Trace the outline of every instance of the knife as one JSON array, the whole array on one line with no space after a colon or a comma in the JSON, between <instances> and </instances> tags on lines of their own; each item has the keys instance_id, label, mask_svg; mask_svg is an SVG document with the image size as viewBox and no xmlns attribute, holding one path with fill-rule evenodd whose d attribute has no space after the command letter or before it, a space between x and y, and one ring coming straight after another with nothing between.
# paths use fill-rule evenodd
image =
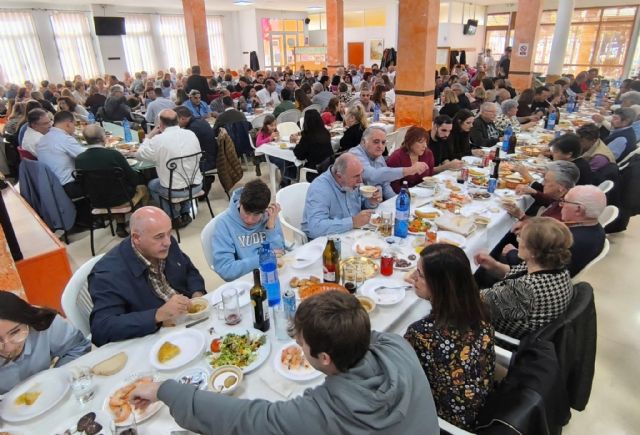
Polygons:
<instances>
[{"instance_id":1,"label":"knife","mask_svg":"<svg viewBox=\"0 0 640 435\"><path fill-rule=\"evenodd\" d=\"M205 317L201 319L200 319L186 325L185 328L189 328L201 323L207 320L208 320L209 317Z\"/></svg>"}]
</instances>

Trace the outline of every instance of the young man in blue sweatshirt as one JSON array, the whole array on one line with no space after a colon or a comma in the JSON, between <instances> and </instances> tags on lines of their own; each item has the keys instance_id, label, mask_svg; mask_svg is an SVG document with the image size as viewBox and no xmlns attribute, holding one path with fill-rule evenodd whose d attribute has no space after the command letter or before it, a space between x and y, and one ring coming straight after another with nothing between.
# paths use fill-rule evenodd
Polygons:
<instances>
[{"instance_id":1,"label":"young man in blue sweatshirt","mask_svg":"<svg viewBox=\"0 0 640 435\"><path fill-rule=\"evenodd\" d=\"M284 239L281 227L277 216L281 207L275 203L270 203L271 193L268 186L259 179L255 179L233 192L228 210L222 215L216 223L211 243L214 270L226 281L231 281L259 267L259 258L258 251L264 242L269 242L272 249L277 250L284 250Z\"/></svg>"}]
</instances>

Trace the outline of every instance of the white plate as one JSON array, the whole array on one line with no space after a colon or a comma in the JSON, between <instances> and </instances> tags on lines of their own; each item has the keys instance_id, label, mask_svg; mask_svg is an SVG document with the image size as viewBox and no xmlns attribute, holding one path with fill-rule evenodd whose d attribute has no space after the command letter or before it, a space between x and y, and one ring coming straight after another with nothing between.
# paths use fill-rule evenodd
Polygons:
<instances>
[{"instance_id":1,"label":"white plate","mask_svg":"<svg viewBox=\"0 0 640 435\"><path fill-rule=\"evenodd\" d=\"M301 247L295 251L294 260L291 264L292 267L296 269L302 269L312 265L321 259L322 255L327 243L327 237L320 237Z\"/></svg>"},{"instance_id":2,"label":"white plate","mask_svg":"<svg viewBox=\"0 0 640 435\"><path fill-rule=\"evenodd\" d=\"M138 379L147 376L152 377L155 382L159 381L159 378L151 373L134 373L121 382L115 385L106 396L103 405L102 409L115 420L114 415L109 406L109 402L111 398L119 389L128 385L134 382ZM132 412L135 416L135 422L139 424L145 421L157 413L163 406L163 402L158 401L151 404L143 411L132 408ZM114 423L118 426L127 426L133 424L133 419L131 414L127 419L119 423Z\"/></svg>"},{"instance_id":3,"label":"white plate","mask_svg":"<svg viewBox=\"0 0 640 435\"><path fill-rule=\"evenodd\" d=\"M366 247L377 247L384 251L388 247L387 243L380 239L368 236L370 237L364 237L356 240L352 247L353 253L355 255L363 255L356 252L359 245L362 250Z\"/></svg>"},{"instance_id":4,"label":"white plate","mask_svg":"<svg viewBox=\"0 0 640 435\"><path fill-rule=\"evenodd\" d=\"M235 281L233 282L225 283L212 292L208 293L202 297L206 298L209 301L211 306L217 305L221 302L222 298L222 293L225 289L230 288L234 288L238 290L239 296L239 303L241 307L250 304L250 296L249 292L253 285L254 284L249 282L243 281Z\"/></svg>"},{"instance_id":5,"label":"white plate","mask_svg":"<svg viewBox=\"0 0 640 435\"><path fill-rule=\"evenodd\" d=\"M191 328L173 332L161 338L152 346L149 356L150 364L159 370L174 370L187 364L202 354L205 344L204 335L198 330ZM161 363L158 359L158 352L163 343L170 342L180 348L180 353L175 357L165 363Z\"/></svg>"},{"instance_id":6,"label":"white plate","mask_svg":"<svg viewBox=\"0 0 640 435\"><path fill-rule=\"evenodd\" d=\"M374 278L365 282L358 291L361 295L369 297L378 305L384 306L397 304L405 298L406 291L405 287L409 285L407 282L394 278Z\"/></svg>"},{"instance_id":7,"label":"white plate","mask_svg":"<svg viewBox=\"0 0 640 435\"><path fill-rule=\"evenodd\" d=\"M254 328L245 328L239 327L234 329L224 329L220 334L212 336L211 339L219 338L223 339L225 335L232 333L237 335L241 335L249 332L252 337L258 337L264 335L266 336L266 342L257 349L256 358L251 364L241 369L244 374L250 373L259 367L268 359L271 348L271 342L268 334L266 334ZM217 368L209 366L214 370Z\"/></svg>"},{"instance_id":8,"label":"white plate","mask_svg":"<svg viewBox=\"0 0 640 435\"><path fill-rule=\"evenodd\" d=\"M127 159L126 159L128 164L131 166L134 166L138 164L140 162L137 159L129 158Z\"/></svg>"},{"instance_id":9,"label":"white plate","mask_svg":"<svg viewBox=\"0 0 640 435\"><path fill-rule=\"evenodd\" d=\"M466 242L466 238L459 234L449 231L438 231L437 235L437 239L438 243L445 243L448 241L452 242L456 244L461 248L464 248Z\"/></svg>"},{"instance_id":10,"label":"white plate","mask_svg":"<svg viewBox=\"0 0 640 435\"><path fill-rule=\"evenodd\" d=\"M187 384L197 386L198 389L202 390L206 390L207 388L208 379L211 374L212 369L208 366L199 366L190 368L179 374L175 379L178 383L183 384Z\"/></svg>"},{"instance_id":11,"label":"white plate","mask_svg":"<svg viewBox=\"0 0 640 435\"><path fill-rule=\"evenodd\" d=\"M76 414L76 416L65 419L64 423L57 426L55 430L50 433L63 435L66 430L71 428L76 429L78 420L86 414L93 411L96 415L95 421L102 425L102 429L98 434L111 435L114 433L113 420L109 414L101 410L88 410L85 412Z\"/></svg>"},{"instance_id":12,"label":"white plate","mask_svg":"<svg viewBox=\"0 0 640 435\"><path fill-rule=\"evenodd\" d=\"M296 343L292 341L279 348L275 354L273 360L274 367L279 374L288 379L300 382L308 381L320 377L323 373L311 367L307 369L289 370L281 361L281 355L284 349L293 346L300 348Z\"/></svg>"},{"instance_id":13,"label":"white plate","mask_svg":"<svg viewBox=\"0 0 640 435\"><path fill-rule=\"evenodd\" d=\"M395 265L395 259L394 262L394 269L404 271L411 270L416 267L419 256L417 253L411 253L407 254L400 252L394 252L395 255L396 253L396 259L403 259L409 262L410 264L409 266L405 267L399 267ZM413 254L416 258L414 260L410 260L408 257Z\"/></svg>"},{"instance_id":14,"label":"white plate","mask_svg":"<svg viewBox=\"0 0 640 435\"><path fill-rule=\"evenodd\" d=\"M55 407L61 400L65 398L70 388L69 375L67 371L58 367L57 369L43 371L19 384L6 394L0 404L0 417L4 420L11 423L17 423L26 421L41 415ZM42 393L32 405L16 405L15 400L22 394L31 391L41 391Z\"/></svg>"}]
</instances>

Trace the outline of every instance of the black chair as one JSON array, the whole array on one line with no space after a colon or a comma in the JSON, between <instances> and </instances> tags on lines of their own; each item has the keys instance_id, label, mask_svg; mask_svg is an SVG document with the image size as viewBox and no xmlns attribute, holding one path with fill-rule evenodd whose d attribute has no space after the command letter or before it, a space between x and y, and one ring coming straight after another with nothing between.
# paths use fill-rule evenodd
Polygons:
<instances>
[{"instance_id":1,"label":"black chair","mask_svg":"<svg viewBox=\"0 0 640 435\"><path fill-rule=\"evenodd\" d=\"M173 205L181 204L187 202L193 205L193 199L204 196L206 201L212 218L215 217L209 199L202 189L194 193L192 188L195 184L195 179L200 169L199 160L204 152L201 151L190 155L169 159L166 164L167 169L170 171L169 188L166 196L160 195L161 204L164 200L169 203L170 216L173 223L175 218ZM181 189L175 189L184 191L188 189L189 197L173 197L173 183L178 180L188 187ZM178 226L175 227L178 243L181 241ZM194 161L192 168L185 167L185 164L190 160Z\"/></svg>"},{"instance_id":2,"label":"black chair","mask_svg":"<svg viewBox=\"0 0 640 435\"><path fill-rule=\"evenodd\" d=\"M119 167L112 167L114 168L87 170L75 170L73 173L74 178L80 183L84 192L90 203L92 224L93 223L95 217L107 215L112 236L116 237L113 226L113 216L132 212L139 202L141 198L135 198L128 189L123 169ZM95 257L94 238L94 228L91 224L90 230L91 254Z\"/></svg>"}]
</instances>

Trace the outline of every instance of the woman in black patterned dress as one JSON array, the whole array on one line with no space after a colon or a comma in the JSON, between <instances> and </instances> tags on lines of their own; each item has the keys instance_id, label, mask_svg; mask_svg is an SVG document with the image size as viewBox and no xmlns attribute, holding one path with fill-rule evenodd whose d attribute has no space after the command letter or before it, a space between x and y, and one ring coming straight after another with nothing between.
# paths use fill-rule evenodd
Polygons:
<instances>
[{"instance_id":1,"label":"woman in black patterned dress","mask_svg":"<svg viewBox=\"0 0 640 435\"><path fill-rule=\"evenodd\" d=\"M482 407L487 396L492 389L495 360L494 341L494 331L489 321L489 315L480 298L478 289L472 276L469 261L462 249L448 244L428 245L422 252L417 270L412 277L418 296L431 302L432 306L431 312L424 318L408 327L405 337L414 348L428 379L439 416L458 427L466 429L473 429L478 412Z\"/></svg>"},{"instance_id":2,"label":"woman in black patterned dress","mask_svg":"<svg viewBox=\"0 0 640 435\"><path fill-rule=\"evenodd\" d=\"M526 224L518 237L519 247L518 255L524 262L514 266L499 263L488 254L480 253L476 255L476 262L496 276L503 278L491 287L481 291L482 298L490 309L492 321L497 331L515 338L521 338L551 322L565 312L573 296L573 285L566 266L570 263L571 257L570 247L573 243L572 235L564 223L549 217L536 217L527 220Z\"/></svg>"}]
</instances>

